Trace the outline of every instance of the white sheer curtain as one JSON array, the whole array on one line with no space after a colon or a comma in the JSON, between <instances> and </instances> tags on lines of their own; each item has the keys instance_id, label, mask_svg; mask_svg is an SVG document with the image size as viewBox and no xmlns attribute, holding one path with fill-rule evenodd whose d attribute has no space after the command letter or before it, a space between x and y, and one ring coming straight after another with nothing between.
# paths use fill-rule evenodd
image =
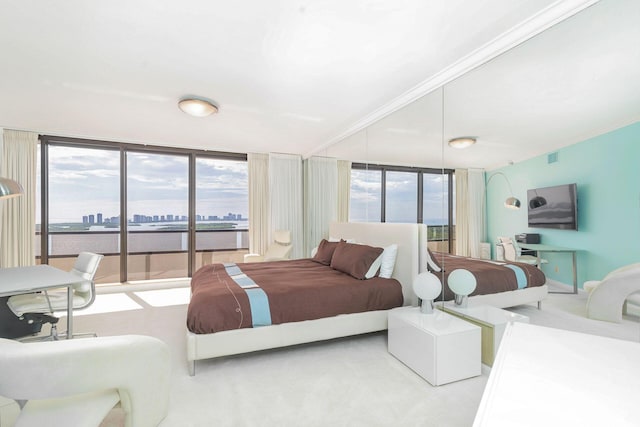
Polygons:
<instances>
[{"instance_id":1,"label":"white sheer curtain","mask_svg":"<svg viewBox=\"0 0 640 427\"><path fill-rule=\"evenodd\" d=\"M345 160L337 160L338 176L338 180L337 221L344 222L348 222L349 218L350 195L351 177L351 170L352 162Z\"/></svg>"},{"instance_id":2,"label":"white sheer curtain","mask_svg":"<svg viewBox=\"0 0 640 427\"><path fill-rule=\"evenodd\" d=\"M305 166L305 247L304 256L310 256L311 249L316 246L324 238L328 237L330 222L338 219L338 163L335 158L311 157L304 162Z\"/></svg>"},{"instance_id":3,"label":"white sheer curtain","mask_svg":"<svg viewBox=\"0 0 640 427\"><path fill-rule=\"evenodd\" d=\"M485 189L484 171L476 169L456 169L455 173L456 177L456 254L459 255L480 258L480 245L485 233L484 207Z\"/></svg>"},{"instance_id":4,"label":"white sheer curtain","mask_svg":"<svg viewBox=\"0 0 640 427\"><path fill-rule=\"evenodd\" d=\"M305 256L304 251L303 219L302 160L298 155L279 154L269 153L269 178L270 230L290 230L293 246L291 258L301 258Z\"/></svg>"},{"instance_id":5,"label":"white sheer curtain","mask_svg":"<svg viewBox=\"0 0 640 427\"><path fill-rule=\"evenodd\" d=\"M14 180L22 185L24 192L22 196L0 201L0 213L1 217L0 230L0 268L35 265L35 252L34 248L35 232L36 188L36 177L38 134L29 132L9 130L5 129L2 133L2 153L0 175Z\"/></svg>"},{"instance_id":6,"label":"white sheer curtain","mask_svg":"<svg viewBox=\"0 0 640 427\"><path fill-rule=\"evenodd\" d=\"M249 207L249 253L264 254L270 242L269 237L269 159L268 154L254 153L248 153L247 159L248 165Z\"/></svg>"}]
</instances>

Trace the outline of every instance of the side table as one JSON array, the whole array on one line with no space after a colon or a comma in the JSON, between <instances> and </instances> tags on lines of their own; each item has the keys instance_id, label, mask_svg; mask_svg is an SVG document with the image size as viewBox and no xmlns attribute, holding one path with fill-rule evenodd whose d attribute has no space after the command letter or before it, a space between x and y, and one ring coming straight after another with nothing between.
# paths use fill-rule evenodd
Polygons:
<instances>
[{"instance_id":1,"label":"side table","mask_svg":"<svg viewBox=\"0 0 640 427\"><path fill-rule=\"evenodd\" d=\"M388 318L388 351L406 365L434 386L440 385L476 376L481 374L481 328L452 315L436 309L433 314L423 314L418 307L402 307L390 311Z\"/></svg>"}]
</instances>

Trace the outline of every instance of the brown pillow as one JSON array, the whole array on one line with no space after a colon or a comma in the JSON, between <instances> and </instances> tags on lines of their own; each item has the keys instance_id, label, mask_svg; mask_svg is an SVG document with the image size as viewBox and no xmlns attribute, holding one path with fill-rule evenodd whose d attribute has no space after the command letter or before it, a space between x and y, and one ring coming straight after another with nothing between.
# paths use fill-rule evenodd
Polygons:
<instances>
[{"instance_id":1,"label":"brown pillow","mask_svg":"<svg viewBox=\"0 0 640 427\"><path fill-rule=\"evenodd\" d=\"M318 246L317 252L316 253L312 260L316 262L320 263L324 265L330 265L331 263L332 257L337 246L339 242L330 242L325 239L323 239Z\"/></svg>"},{"instance_id":2,"label":"brown pillow","mask_svg":"<svg viewBox=\"0 0 640 427\"><path fill-rule=\"evenodd\" d=\"M333 254L330 266L334 269L348 274L357 279L364 280L367 272L373 263L383 251L383 248L373 247L367 245L357 244L352 244L344 242L339 242Z\"/></svg>"}]
</instances>

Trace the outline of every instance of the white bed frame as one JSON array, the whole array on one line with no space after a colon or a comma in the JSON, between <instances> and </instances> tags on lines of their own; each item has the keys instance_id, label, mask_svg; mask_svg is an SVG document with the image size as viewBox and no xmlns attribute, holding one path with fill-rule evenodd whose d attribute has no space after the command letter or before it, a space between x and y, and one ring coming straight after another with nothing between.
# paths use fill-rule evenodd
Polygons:
<instances>
[{"instance_id":1,"label":"white bed frame","mask_svg":"<svg viewBox=\"0 0 640 427\"><path fill-rule=\"evenodd\" d=\"M360 313L340 315L327 318L253 328L247 328L218 332L210 334L195 334L187 330L187 357L190 375L195 375L195 361L199 360L331 339L379 331L387 329L387 309ZM365 223L331 223L330 228L330 237L353 239L357 242L379 247L385 247L391 244L398 244L398 253L393 275L403 286L404 305L417 305L418 301L412 289L413 278L426 269L427 227L421 224ZM544 289L531 288L508 292L495 296L487 295L469 298L470 304L477 298L482 298L482 304L494 305L498 307L506 307L540 301L546 297L547 289L543 285Z\"/></svg>"}]
</instances>

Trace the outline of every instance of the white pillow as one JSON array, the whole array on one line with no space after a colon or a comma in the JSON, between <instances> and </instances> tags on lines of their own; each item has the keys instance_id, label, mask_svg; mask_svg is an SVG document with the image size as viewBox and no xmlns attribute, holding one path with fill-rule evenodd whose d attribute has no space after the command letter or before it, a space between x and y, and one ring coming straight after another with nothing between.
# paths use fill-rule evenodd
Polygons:
<instances>
[{"instance_id":1,"label":"white pillow","mask_svg":"<svg viewBox=\"0 0 640 427\"><path fill-rule=\"evenodd\" d=\"M433 260L431 256L431 252L428 250L426 251L427 257L427 262L428 266L432 271L437 272L441 272L441 269L439 265Z\"/></svg>"},{"instance_id":2,"label":"white pillow","mask_svg":"<svg viewBox=\"0 0 640 427\"><path fill-rule=\"evenodd\" d=\"M386 278L391 278L394 268L396 260L398 248L398 244L392 244L386 247L385 247L383 252L380 256L381 260L380 271L379 277Z\"/></svg>"},{"instance_id":3,"label":"white pillow","mask_svg":"<svg viewBox=\"0 0 640 427\"><path fill-rule=\"evenodd\" d=\"M379 269L380 269L384 252L383 251L374 261L365 275L365 279L369 279L375 276Z\"/></svg>"},{"instance_id":4,"label":"white pillow","mask_svg":"<svg viewBox=\"0 0 640 427\"><path fill-rule=\"evenodd\" d=\"M311 254L311 258L315 257L316 254L318 250L318 246L317 246L313 248L312 247Z\"/></svg>"}]
</instances>

